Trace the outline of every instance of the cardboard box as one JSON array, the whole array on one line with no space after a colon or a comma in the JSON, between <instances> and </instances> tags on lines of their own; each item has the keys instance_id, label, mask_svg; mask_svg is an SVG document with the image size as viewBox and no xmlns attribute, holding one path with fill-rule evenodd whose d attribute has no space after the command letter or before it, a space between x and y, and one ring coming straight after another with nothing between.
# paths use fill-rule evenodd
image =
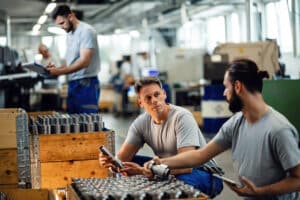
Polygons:
<instances>
[{"instance_id":1,"label":"cardboard box","mask_svg":"<svg viewBox=\"0 0 300 200\"><path fill-rule=\"evenodd\" d=\"M198 126L202 127L203 123L203 120L202 115L200 111L193 111L192 113L198 125Z\"/></svg>"}]
</instances>

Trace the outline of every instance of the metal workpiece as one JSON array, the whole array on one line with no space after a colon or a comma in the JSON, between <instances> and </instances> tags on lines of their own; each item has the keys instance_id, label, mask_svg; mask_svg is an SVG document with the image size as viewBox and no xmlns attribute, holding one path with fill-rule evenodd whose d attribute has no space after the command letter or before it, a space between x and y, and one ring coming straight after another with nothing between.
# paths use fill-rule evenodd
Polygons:
<instances>
[{"instance_id":1,"label":"metal workpiece","mask_svg":"<svg viewBox=\"0 0 300 200\"><path fill-rule=\"evenodd\" d=\"M111 177L103 179L93 178L72 178L72 186L78 195L83 199L103 199L126 200L151 200L174 199L187 198L200 197L201 192L193 187L194 186L186 185L185 183L174 178L166 180L150 180L146 177L142 175L131 176Z\"/></svg>"},{"instance_id":2,"label":"metal workpiece","mask_svg":"<svg viewBox=\"0 0 300 200\"><path fill-rule=\"evenodd\" d=\"M63 114L45 115L37 116L37 121L32 117L30 118L29 122L30 134L52 134L69 133L92 132L98 131L102 131L104 127L104 123L102 120L101 114L97 113L90 114Z\"/></svg>"}]
</instances>

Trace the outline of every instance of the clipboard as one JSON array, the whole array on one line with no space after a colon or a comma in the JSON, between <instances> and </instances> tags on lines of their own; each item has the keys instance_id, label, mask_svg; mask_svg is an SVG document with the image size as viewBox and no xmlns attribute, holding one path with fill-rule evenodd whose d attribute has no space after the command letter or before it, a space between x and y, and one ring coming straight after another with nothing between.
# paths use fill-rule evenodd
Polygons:
<instances>
[{"instance_id":1,"label":"clipboard","mask_svg":"<svg viewBox=\"0 0 300 200\"><path fill-rule=\"evenodd\" d=\"M35 62L31 63L28 63L22 64L22 67L26 68L32 71L36 72L41 75L46 77L50 77L51 76L44 66Z\"/></svg>"}]
</instances>

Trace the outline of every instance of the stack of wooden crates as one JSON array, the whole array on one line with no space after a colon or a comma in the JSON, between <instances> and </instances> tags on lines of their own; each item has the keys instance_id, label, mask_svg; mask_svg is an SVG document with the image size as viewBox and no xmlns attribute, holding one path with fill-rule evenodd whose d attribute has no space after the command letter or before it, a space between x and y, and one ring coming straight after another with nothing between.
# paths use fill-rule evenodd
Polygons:
<instances>
[{"instance_id":1,"label":"stack of wooden crates","mask_svg":"<svg viewBox=\"0 0 300 200\"><path fill-rule=\"evenodd\" d=\"M98 160L98 146L105 145L108 149L114 153L114 131L108 131L91 132L62 134L40 135L28 135L29 145L21 149L18 146L17 132L20 127L18 123L18 118L28 114L23 109L0 109L0 191L17 194L21 189L15 190L20 187L36 189L51 189L64 188L71 183L71 178L76 177L90 178L91 177L104 178L108 176L108 170L100 167ZM30 178L29 183L22 184L20 169L22 169L18 161L20 155L20 151L29 152L28 156L30 167ZM31 115L38 116L38 112ZM20 192L25 195L24 189ZM28 131L28 125L25 130ZM10 191L14 188L14 192Z\"/></svg>"}]
</instances>

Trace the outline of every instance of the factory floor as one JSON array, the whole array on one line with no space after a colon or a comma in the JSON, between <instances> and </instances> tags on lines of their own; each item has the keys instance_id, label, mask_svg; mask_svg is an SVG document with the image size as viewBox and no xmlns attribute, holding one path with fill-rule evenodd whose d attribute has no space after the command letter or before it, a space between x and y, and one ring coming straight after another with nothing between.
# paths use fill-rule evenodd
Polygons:
<instances>
[{"instance_id":1,"label":"factory floor","mask_svg":"<svg viewBox=\"0 0 300 200\"><path fill-rule=\"evenodd\" d=\"M116 151L118 151L121 145L124 141L127 133L127 131L131 123L136 117L137 116L120 117L116 118L112 113L102 113L103 115L103 120L105 124L105 127L115 131L115 139ZM233 169L231 155L231 151L227 151L216 157L216 160L221 167L222 167L225 172L226 176L235 180L237 180L237 176ZM224 184L224 188L221 194L214 198L216 200L238 200L242 199L242 198L238 196L233 192ZM148 146L144 146L139 152L139 154L152 156L153 155L151 150ZM208 138L211 137L210 135Z\"/></svg>"}]
</instances>

